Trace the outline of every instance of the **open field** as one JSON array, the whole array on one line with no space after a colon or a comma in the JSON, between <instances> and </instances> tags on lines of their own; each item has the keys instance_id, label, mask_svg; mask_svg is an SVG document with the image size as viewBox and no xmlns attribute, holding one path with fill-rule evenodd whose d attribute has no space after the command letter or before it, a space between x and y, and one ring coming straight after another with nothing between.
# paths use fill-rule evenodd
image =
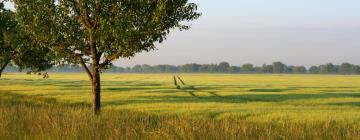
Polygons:
<instances>
[{"instance_id":1,"label":"open field","mask_svg":"<svg viewBox=\"0 0 360 140\"><path fill-rule=\"evenodd\" d=\"M244 139L360 139L360 76L320 75L243 75L221 74L179 74L187 85L179 89L174 88L172 74L102 74L102 105L103 109L101 117L93 117L90 109L91 87L86 74L50 74L50 79L44 80L40 76L20 74L6 74L0 81L1 108L0 123L1 138L8 138L17 132L19 136L14 138L44 139L54 136L62 138L95 138L95 128L104 129L105 132L99 132L99 138L168 139L196 139L201 138L220 139L224 138L231 139L243 138ZM48 132L43 130L53 130Z\"/></svg>"}]
</instances>

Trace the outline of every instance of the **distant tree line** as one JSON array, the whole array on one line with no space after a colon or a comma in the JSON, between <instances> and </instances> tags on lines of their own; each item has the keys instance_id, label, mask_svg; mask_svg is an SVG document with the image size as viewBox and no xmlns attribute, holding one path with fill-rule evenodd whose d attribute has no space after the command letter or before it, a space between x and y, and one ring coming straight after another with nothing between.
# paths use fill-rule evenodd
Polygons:
<instances>
[{"instance_id":1,"label":"distant tree line","mask_svg":"<svg viewBox=\"0 0 360 140\"><path fill-rule=\"evenodd\" d=\"M304 66L295 66L287 65L281 62L275 62L269 65L265 64L261 66L255 66L252 64L245 64L241 66L233 66L226 62L222 62L218 64L197 64L195 63L176 66L174 65L160 65L152 66L144 64L145 65L138 65L131 67L122 67L114 66L102 72L109 73L235 73L248 74L265 73L272 74L270 73L279 74L283 73L286 74L360 74L360 66L348 63L343 63L340 65L336 65L329 63L324 65L314 66L307 68ZM83 72L83 68L79 65L71 65L70 64L66 65L56 66L51 69L47 70L47 72L60 73L74 73ZM18 69L14 66L9 66L4 72L18 72ZM90 64L89 68L93 67Z\"/></svg>"}]
</instances>

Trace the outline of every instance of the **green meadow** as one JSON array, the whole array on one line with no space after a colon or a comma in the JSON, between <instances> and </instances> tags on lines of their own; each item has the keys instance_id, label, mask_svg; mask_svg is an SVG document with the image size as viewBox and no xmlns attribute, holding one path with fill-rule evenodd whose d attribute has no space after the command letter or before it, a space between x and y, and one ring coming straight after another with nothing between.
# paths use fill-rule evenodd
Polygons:
<instances>
[{"instance_id":1,"label":"green meadow","mask_svg":"<svg viewBox=\"0 0 360 140\"><path fill-rule=\"evenodd\" d=\"M118 139L360 139L360 76L334 75L273 75L259 74L253 75L231 74L178 74L186 84L177 89L174 83L173 74L102 74L102 111L100 116L93 116L91 109L91 86L86 74L55 74L51 73L49 79L44 79L40 76L21 74L5 74L0 81L0 139L95 139L99 138Z\"/></svg>"}]
</instances>

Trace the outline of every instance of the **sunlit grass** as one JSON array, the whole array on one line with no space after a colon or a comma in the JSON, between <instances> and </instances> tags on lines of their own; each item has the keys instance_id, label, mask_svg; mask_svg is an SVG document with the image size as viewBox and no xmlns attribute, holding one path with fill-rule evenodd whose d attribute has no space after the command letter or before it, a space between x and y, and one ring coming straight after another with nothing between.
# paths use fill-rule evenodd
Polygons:
<instances>
[{"instance_id":1,"label":"sunlit grass","mask_svg":"<svg viewBox=\"0 0 360 140\"><path fill-rule=\"evenodd\" d=\"M251 121L279 121L283 120L300 121L339 120L360 121L360 76L320 75L244 75L222 74L179 74L187 85L180 89L175 88L171 74L102 74L102 104L104 109L129 110L144 112L161 113L188 114L192 116L210 116L218 118L223 118L223 116L245 116L244 119ZM90 104L91 94L90 82L85 74L50 74L50 79L45 80L40 77L35 75L15 74L5 74L4 79L0 80L0 90L25 95L53 98L60 102L71 103L75 104L80 103Z\"/></svg>"},{"instance_id":2,"label":"sunlit grass","mask_svg":"<svg viewBox=\"0 0 360 140\"><path fill-rule=\"evenodd\" d=\"M296 115L286 112L285 110L276 112L239 112L235 114L229 114L219 111L216 113L212 111L212 116L206 116L197 117L184 113L179 114L167 113L160 114L149 112L140 112L129 110L116 110L108 109L104 111L98 116L94 116L87 104L71 104L58 102L54 99L34 96L27 96L4 92L0 92L0 139L29 139L33 140L46 139L147 139L151 140L156 139L216 139L220 140L227 139L241 139L245 140L250 139L301 139L305 140L314 139L331 139L335 140L344 139L355 140L360 137L360 129L358 120L352 122L339 120L335 120L296 122L292 121L287 118L281 121L276 120L272 121L253 122L246 119L252 116L265 118L274 114L278 113L282 115ZM267 118L271 121L271 116ZM320 115L325 112L319 112ZM351 114L342 114L345 115L353 115Z\"/></svg>"},{"instance_id":3,"label":"sunlit grass","mask_svg":"<svg viewBox=\"0 0 360 140\"><path fill-rule=\"evenodd\" d=\"M187 85L177 89L173 84L172 74L102 74L102 104L103 108L101 117L94 117L90 109L91 99L91 89L88 77L84 74L50 74L50 79L43 79L39 76L22 74L5 74L4 78L0 80L0 96L1 102L0 113L0 139L50 139L54 137L61 139L100 139L104 138L113 139L204 139L339 139L355 139L360 137L360 76L320 75L244 75L222 74L179 74ZM103 129L97 134L93 133L98 129Z\"/></svg>"}]
</instances>

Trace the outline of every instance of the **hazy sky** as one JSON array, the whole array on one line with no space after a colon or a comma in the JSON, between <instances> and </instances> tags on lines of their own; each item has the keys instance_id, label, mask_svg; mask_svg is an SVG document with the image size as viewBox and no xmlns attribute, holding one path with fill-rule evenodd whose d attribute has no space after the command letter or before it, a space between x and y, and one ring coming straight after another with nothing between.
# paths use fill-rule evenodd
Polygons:
<instances>
[{"instance_id":1,"label":"hazy sky","mask_svg":"<svg viewBox=\"0 0 360 140\"><path fill-rule=\"evenodd\" d=\"M174 31L170 34L167 40L162 44L158 45L158 50L147 53L141 53L131 60L118 60L116 64L122 66L132 66L138 64L148 64L152 65L161 64L166 64L205 63L218 63L222 61L227 61L234 65L241 65L245 63L252 63L258 65L275 61L281 61L288 64L309 66L331 62L338 63L345 62L349 62L360 65L360 0L190 0L199 4L200 10L203 14L201 18L192 23L192 29L184 32Z\"/></svg>"}]
</instances>

